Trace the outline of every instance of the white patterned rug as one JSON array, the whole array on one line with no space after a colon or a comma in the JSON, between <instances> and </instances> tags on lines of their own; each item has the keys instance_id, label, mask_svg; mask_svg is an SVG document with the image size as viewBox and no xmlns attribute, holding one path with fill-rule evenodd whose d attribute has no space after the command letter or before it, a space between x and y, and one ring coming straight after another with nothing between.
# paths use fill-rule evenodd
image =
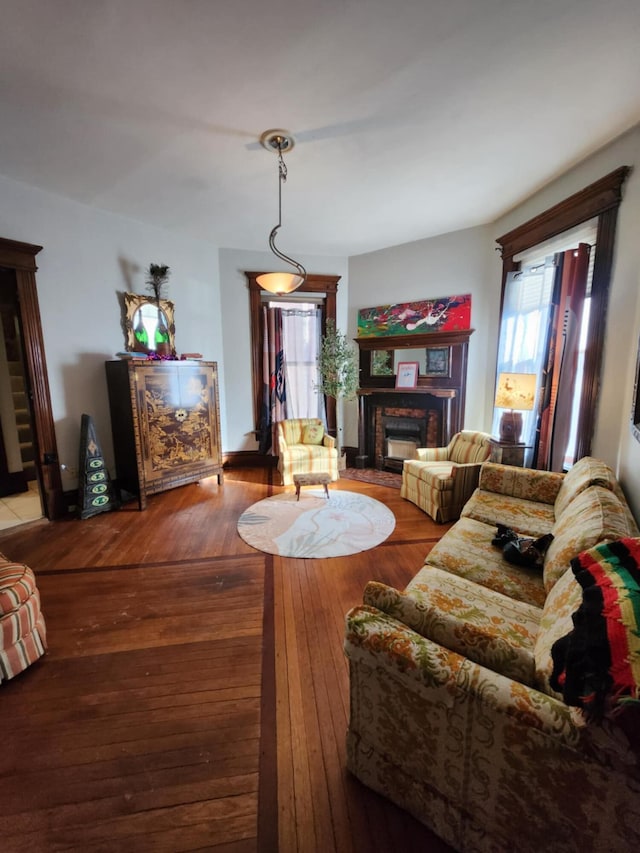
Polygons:
<instances>
[{"instance_id":1,"label":"white patterned rug","mask_svg":"<svg viewBox=\"0 0 640 853\"><path fill-rule=\"evenodd\" d=\"M298 501L294 493L283 493L255 503L240 516L237 526L238 533L246 543L260 551L287 557L308 558L323 558L344 556L373 548L388 538L395 528L395 516L384 504L365 495L341 490L330 491L328 500L322 490L303 490Z\"/></svg>"}]
</instances>

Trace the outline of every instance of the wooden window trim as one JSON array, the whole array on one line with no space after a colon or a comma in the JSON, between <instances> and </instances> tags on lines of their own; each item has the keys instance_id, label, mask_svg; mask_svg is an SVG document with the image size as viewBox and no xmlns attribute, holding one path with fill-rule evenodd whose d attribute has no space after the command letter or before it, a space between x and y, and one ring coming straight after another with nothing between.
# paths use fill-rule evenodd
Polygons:
<instances>
[{"instance_id":1,"label":"wooden window trim","mask_svg":"<svg viewBox=\"0 0 640 853\"><path fill-rule=\"evenodd\" d=\"M497 239L503 261L501 304L501 315L507 275L520 267L514 256L585 222L597 216L598 221L591 296L592 300L585 357L582 394L577 431L576 460L590 454L595 422L606 327L606 316L613 260L618 209L622 199L622 187L631 170L629 166L622 166L607 175Z\"/></svg>"},{"instance_id":2,"label":"wooden window trim","mask_svg":"<svg viewBox=\"0 0 640 853\"><path fill-rule=\"evenodd\" d=\"M256 434L259 432L262 397L262 372L263 328L261 320L261 296L265 291L257 284L257 277L265 273L259 271L244 271L248 282L250 303L251 342L252 364L252 392L254 408L254 423ZM325 334L327 320L336 320L336 299L338 287L341 276L329 275L308 274L302 289L302 293L324 293L325 298L322 304L322 333ZM330 434L336 435L336 402L334 398L326 397L327 428Z\"/></svg>"}]
</instances>

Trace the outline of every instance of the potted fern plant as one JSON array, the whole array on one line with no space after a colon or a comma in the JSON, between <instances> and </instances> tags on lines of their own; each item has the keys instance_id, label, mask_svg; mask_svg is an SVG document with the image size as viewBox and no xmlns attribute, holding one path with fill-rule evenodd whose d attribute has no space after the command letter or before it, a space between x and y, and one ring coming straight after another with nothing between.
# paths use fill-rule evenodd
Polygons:
<instances>
[{"instance_id":1,"label":"potted fern plant","mask_svg":"<svg viewBox=\"0 0 640 853\"><path fill-rule=\"evenodd\" d=\"M157 308L157 324L155 334L155 351L158 356L169 356L171 352L169 333L165 320L165 316L161 306L161 302L163 295L163 288L167 284L170 274L170 267L164 264L157 264L151 263L148 269L146 282L149 290L153 295Z\"/></svg>"},{"instance_id":2,"label":"potted fern plant","mask_svg":"<svg viewBox=\"0 0 640 853\"><path fill-rule=\"evenodd\" d=\"M358 356L356 350L343 333L338 330L334 320L328 319L326 325L326 332L321 340L318 364L320 379L318 390L322 393L336 400L336 412L338 439L338 451L339 467L344 467L343 458L341 413L340 400L351 400L355 399L359 383L359 377Z\"/></svg>"}]
</instances>

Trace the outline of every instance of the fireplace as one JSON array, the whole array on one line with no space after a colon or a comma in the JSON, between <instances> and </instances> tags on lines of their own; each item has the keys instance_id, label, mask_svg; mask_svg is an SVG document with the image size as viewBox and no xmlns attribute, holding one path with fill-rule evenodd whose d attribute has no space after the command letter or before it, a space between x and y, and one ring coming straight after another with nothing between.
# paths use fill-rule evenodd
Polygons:
<instances>
[{"instance_id":1,"label":"fireplace","mask_svg":"<svg viewBox=\"0 0 640 853\"><path fill-rule=\"evenodd\" d=\"M455 391L432 393L406 393L393 391L363 393L360 397L360 450L356 462L357 467L374 467L380 470L401 471L404 460L414 456L416 448L441 446L450 440L452 427L451 411L455 396Z\"/></svg>"},{"instance_id":2,"label":"fireplace","mask_svg":"<svg viewBox=\"0 0 640 853\"><path fill-rule=\"evenodd\" d=\"M394 471L401 471L403 461L414 457L417 448L426 446L427 436L427 419L424 412L418 412L417 417L408 412L404 416L381 414L381 421L380 446L376 446L375 451L376 461L380 459L382 468Z\"/></svg>"},{"instance_id":3,"label":"fireplace","mask_svg":"<svg viewBox=\"0 0 640 853\"><path fill-rule=\"evenodd\" d=\"M468 344L472 329L383 336L358 337L360 377L358 424L358 450L355 460L356 467L401 470L404 460L413 455L416 447L438 447L447 445L453 436L463 428L464 418ZM429 359L413 388L397 387L394 369L404 359L420 361L422 357L421 348L447 354L442 368L428 370ZM385 362L392 370L379 371L378 361L373 356L380 352L384 354Z\"/></svg>"}]
</instances>

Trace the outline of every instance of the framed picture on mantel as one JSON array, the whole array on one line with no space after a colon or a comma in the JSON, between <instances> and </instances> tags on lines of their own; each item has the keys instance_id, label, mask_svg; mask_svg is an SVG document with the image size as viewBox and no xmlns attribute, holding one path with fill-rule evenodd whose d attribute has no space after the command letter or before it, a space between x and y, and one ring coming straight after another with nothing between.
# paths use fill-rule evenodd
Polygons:
<instances>
[{"instance_id":1,"label":"framed picture on mantel","mask_svg":"<svg viewBox=\"0 0 640 853\"><path fill-rule=\"evenodd\" d=\"M396 383L396 388L415 389L417 386L419 363L414 361L415 362L399 362L397 366Z\"/></svg>"},{"instance_id":2,"label":"framed picture on mantel","mask_svg":"<svg viewBox=\"0 0 640 853\"><path fill-rule=\"evenodd\" d=\"M447 377L450 375L449 368L449 347L431 347L426 349L426 366L425 375L428 377Z\"/></svg>"}]
</instances>

